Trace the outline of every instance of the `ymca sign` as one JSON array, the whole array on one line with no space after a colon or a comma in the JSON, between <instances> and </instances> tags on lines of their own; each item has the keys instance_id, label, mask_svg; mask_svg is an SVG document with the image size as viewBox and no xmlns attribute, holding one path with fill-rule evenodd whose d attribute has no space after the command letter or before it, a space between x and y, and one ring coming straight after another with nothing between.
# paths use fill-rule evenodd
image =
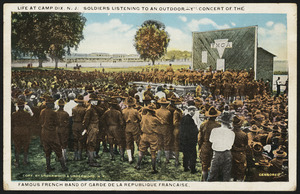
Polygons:
<instances>
[{"instance_id":1,"label":"ymca sign","mask_svg":"<svg viewBox=\"0 0 300 194\"><path fill-rule=\"evenodd\" d=\"M214 40L214 43L211 43L211 48L216 48L218 51L219 57L222 58L225 48L232 48L232 42L228 42L228 39L218 39Z\"/></svg>"}]
</instances>

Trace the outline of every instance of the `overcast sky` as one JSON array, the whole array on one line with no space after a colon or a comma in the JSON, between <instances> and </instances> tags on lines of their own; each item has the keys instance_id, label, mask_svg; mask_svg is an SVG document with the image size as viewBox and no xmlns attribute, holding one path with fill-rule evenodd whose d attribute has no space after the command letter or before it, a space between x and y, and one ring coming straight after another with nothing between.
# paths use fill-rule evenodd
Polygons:
<instances>
[{"instance_id":1,"label":"overcast sky","mask_svg":"<svg viewBox=\"0 0 300 194\"><path fill-rule=\"evenodd\" d=\"M79 48L74 52L81 53L101 52L113 54L114 53L137 54L133 45L134 36L139 26L146 20L157 20L165 24L166 30L169 34L171 39L169 45L168 50L176 49L183 50L192 51L192 32L195 31L200 31L198 32L234 28L258 25L258 46L262 47L277 56L274 60L285 60L287 57L287 23L285 14L164 14L139 14L135 13L115 14L91 13L85 13L84 15L87 20L84 32L85 39L80 43Z\"/></svg>"}]
</instances>

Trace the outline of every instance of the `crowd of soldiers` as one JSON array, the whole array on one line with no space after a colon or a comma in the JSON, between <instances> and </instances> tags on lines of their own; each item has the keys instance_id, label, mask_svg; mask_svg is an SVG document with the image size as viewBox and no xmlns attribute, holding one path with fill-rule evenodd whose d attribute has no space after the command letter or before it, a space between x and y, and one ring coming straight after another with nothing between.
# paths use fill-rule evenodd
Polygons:
<instances>
[{"instance_id":1,"label":"crowd of soldiers","mask_svg":"<svg viewBox=\"0 0 300 194\"><path fill-rule=\"evenodd\" d=\"M199 156L202 168L202 180L207 181L211 171L216 170L211 167L213 155L212 143L210 139L211 131L221 126L218 120L225 113L230 115L230 121L235 136L233 145L229 149L232 156L230 175L232 181L262 181L287 180L288 136L288 95L270 96L271 89L263 80L255 81L251 72L243 71L204 71L179 70L174 72L170 66L166 71L120 72L105 73L97 71L89 72L55 70L51 71L21 71L12 73L12 126L12 138L15 150L15 166L20 166L19 159L22 148L24 155L23 165L27 165L30 140L32 136L39 136L46 156L46 172L49 173L54 170L50 164L51 152L54 151L62 167L62 171L68 171L67 163L68 159L67 150L74 152L74 161L84 160L86 155L90 167L100 167L100 165L95 158L99 158L100 146L103 152L109 152L111 161L115 161L118 151L122 162L127 160L132 165L135 161L135 145L138 149L138 158L135 166L137 170L141 169L141 161L145 155L151 156L152 173L157 173L157 164L161 162L164 155L166 164L171 165L170 159L175 159L175 167L180 165L179 151L183 153L183 163L184 171L197 172L195 166L197 155L196 148L198 144ZM162 85L155 88L149 84L147 88L133 84L129 85L129 81L138 81L176 83L186 85L192 84L197 85L195 93L190 93L184 96L179 96L171 85L167 87ZM175 74L185 72L192 75L182 79ZM114 77L116 84L110 84L109 77ZM207 95L203 95L204 89L208 91ZM164 75L163 79L159 79L160 75Z\"/></svg>"}]
</instances>

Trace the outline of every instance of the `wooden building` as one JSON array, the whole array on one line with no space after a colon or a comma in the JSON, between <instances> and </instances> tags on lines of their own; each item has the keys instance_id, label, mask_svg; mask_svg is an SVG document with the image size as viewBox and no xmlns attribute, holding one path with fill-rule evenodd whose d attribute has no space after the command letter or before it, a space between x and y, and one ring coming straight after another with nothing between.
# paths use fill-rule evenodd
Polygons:
<instances>
[{"instance_id":1,"label":"wooden building","mask_svg":"<svg viewBox=\"0 0 300 194\"><path fill-rule=\"evenodd\" d=\"M255 74L255 79L259 79L263 78L264 80L268 79L272 82L273 72L273 59L274 55L263 49L257 47L258 43L257 36L258 26L249 26L251 27L235 28L221 30L201 32L193 32L193 69L206 69L211 66L213 70L220 69L226 70L230 69L237 70L248 70L253 69Z\"/></svg>"}]
</instances>

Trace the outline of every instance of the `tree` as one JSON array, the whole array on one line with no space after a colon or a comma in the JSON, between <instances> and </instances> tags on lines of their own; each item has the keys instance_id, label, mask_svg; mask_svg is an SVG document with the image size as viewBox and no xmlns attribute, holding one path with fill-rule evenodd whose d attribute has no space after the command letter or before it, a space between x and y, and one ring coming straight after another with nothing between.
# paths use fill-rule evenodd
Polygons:
<instances>
[{"instance_id":1,"label":"tree","mask_svg":"<svg viewBox=\"0 0 300 194\"><path fill-rule=\"evenodd\" d=\"M27 54L38 57L39 61L39 67L42 67L42 62L46 59L47 53L55 62L55 66L57 69L58 60L62 58L65 54L70 52L70 48L75 47L76 50L80 41L84 39L83 30L86 20L80 13L29 13L24 12L20 13L12 13L12 51L15 53L21 52Z\"/></svg>"},{"instance_id":2,"label":"tree","mask_svg":"<svg viewBox=\"0 0 300 194\"><path fill-rule=\"evenodd\" d=\"M42 62L46 59L46 55L50 44L48 39L47 32L49 27L47 21L46 23L49 13L45 13L41 14L42 13L24 12L15 13L12 13L12 32L11 36L12 50L12 55L21 53L24 54L37 57L39 61L39 67L42 67Z\"/></svg>"},{"instance_id":3,"label":"tree","mask_svg":"<svg viewBox=\"0 0 300 194\"><path fill-rule=\"evenodd\" d=\"M168 44L170 40L168 33L165 31L165 27L164 24L158 21L152 20L146 20L141 26L136 33L135 37L135 41L134 45L141 58L145 60L149 58L152 62L153 66L156 60L163 56L164 54L167 50Z\"/></svg>"},{"instance_id":4,"label":"tree","mask_svg":"<svg viewBox=\"0 0 300 194\"><path fill-rule=\"evenodd\" d=\"M50 57L55 61L55 68L59 67L58 66L58 61L64 57L66 53L70 54L70 48L74 48L77 49L80 41L84 39L83 33L83 29L85 25L86 19L79 13L52 13L49 19L49 23L51 23L51 27L48 34L50 40L49 53Z\"/></svg>"}]
</instances>

